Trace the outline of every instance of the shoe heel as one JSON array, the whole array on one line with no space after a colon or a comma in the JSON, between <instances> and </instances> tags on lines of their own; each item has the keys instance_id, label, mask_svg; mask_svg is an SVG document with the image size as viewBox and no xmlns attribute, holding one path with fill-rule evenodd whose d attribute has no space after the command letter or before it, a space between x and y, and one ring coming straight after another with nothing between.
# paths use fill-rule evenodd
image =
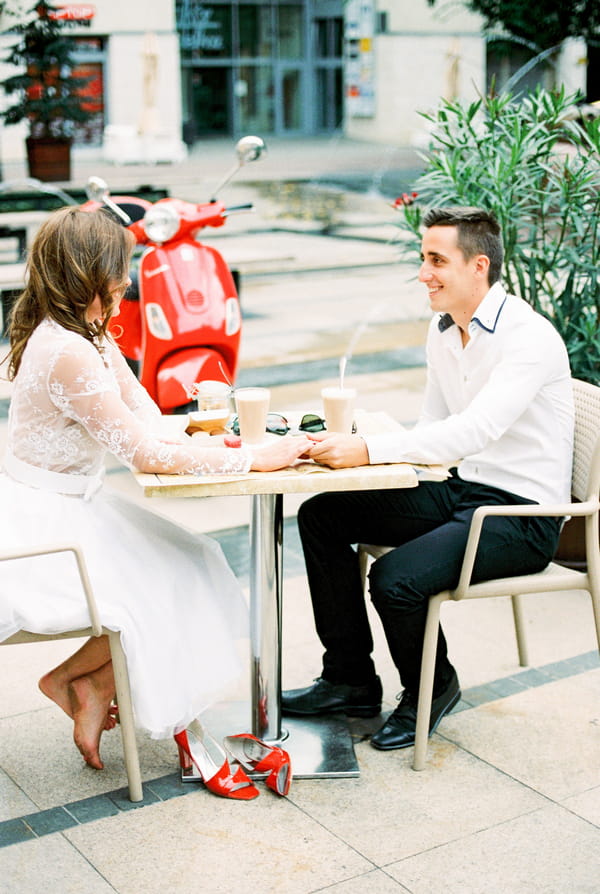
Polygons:
<instances>
[{"instance_id":1,"label":"shoe heel","mask_svg":"<svg viewBox=\"0 0 600 894\"><path fill-rule=\"evenodd\" d=\"M181 782L185 783L190 782L199 782L202 778L197 769L191 756L191 752L189 742L187 737L187 733L185 730L174 737L177 746L181 776Z\"/></svg>"},{"instance_id":2,"label":"shoe heel","mask_svg":"<svg viewBox=\"0 0 600 894\"><path fill-rule=\"evenodd\" d=\"M178 742L177 743L179 761L180 767L182 771L190 771L193 767L193 763L190 757Z\"/></svg>"}]
</instances>

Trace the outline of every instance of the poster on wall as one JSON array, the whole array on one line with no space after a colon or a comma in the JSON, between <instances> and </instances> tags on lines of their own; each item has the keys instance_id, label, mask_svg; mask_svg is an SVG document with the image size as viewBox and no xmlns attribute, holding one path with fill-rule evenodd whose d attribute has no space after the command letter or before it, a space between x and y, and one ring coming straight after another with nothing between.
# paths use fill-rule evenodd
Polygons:
<instances>
[{"instance_id":1,"label":"poster on wall","mask_svg":"<svg viewBox=\"0 0 600 894\"><path fill-rule=\"evenodd\" d=\"M348 0L345 7L344 55L346 116L355 117L373 117L375 113L375 73L373 45L375 16L375 0Z\"/></svg>"}]
</instances>

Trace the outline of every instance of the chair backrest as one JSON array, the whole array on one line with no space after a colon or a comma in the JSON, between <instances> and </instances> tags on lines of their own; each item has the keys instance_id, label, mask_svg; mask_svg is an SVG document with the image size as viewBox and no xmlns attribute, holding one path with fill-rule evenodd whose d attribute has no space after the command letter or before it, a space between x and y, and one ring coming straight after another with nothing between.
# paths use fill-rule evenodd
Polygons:
<instances>
[{"instance_id":1,"label":"chair backrest","mask_svg":"<svg viewBox=\"0 0 600 894\"><path fill-rule=\"evenodd\" d=\"M575 408L575 426L572 480L572 494L579 501L597 497L600 489L600 387L573 378L573 389Z\"/></svg>"}]
</instances>

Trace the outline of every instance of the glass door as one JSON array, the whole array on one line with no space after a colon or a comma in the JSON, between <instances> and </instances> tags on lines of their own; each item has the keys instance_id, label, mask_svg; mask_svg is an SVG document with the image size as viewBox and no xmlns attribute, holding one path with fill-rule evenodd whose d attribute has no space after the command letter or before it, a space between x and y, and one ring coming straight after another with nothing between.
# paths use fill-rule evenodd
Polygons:
<instances>
[{"instance_id":1,"label":"glass door","mask_svg":"<svg viewBox=\"0 0 600 894\"><path fill-rule=\"evenodd\" d=\"M278 131L284 134L302 133L304 129L304 105L302 88L303 84L302 69L281 67L279 73L279 92L280 100L278 104L280 112Z\"/></svg>"},{"instance_id":2,"label":"glass door","mask_svg":"<svg viewBox=\"0 0 600 894\"><path fill-rule=\"evenodd\" d=\"M277 12L277 50L276 83L277 132L286 135L305 133L306 125L305 117L306 101L304 94L304 75L305 26L304 11L301 4L291 2L278 5Z\"/></svg>"},{"instance_id":3,"label":"glass door","mask_svg":"<svg viewBox=\"0 0 600 894\"><path fill-rule=\"evenodd\" d=\"M229 111L229 92L230 72L229 68L220 66L208 67L193 68L191 76L191 118L194 129L194 137L206 135L224 135L231 132L231 125Z\"/></svg>"},{"instance_id":4,"label":"glass door","mask_svg":"<svg viewBox=\"0 0 600 894\"><path fill-rule=\"evenodd\" d=\"M343 16L336 15L325 17L317 17L314 22L313 33L316 79L315 124L318 131L332 132L342 125L343 119Z\"/></svg>"}]
</instances>

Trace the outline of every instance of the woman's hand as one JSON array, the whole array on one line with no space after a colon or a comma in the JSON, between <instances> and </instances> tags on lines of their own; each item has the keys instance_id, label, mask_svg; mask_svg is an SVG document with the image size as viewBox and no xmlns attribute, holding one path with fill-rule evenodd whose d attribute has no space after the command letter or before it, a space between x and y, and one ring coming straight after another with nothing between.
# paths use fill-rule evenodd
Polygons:
<instances>
[{"instance_id":1,"label":"woman's hand","mask_svg":"<svg viewBox=\"0 0 600 894\"><path fill-rule=\"evenodd\" d=\"M290 465L301 456L306 453L310 447L310 443L306 437L286 435L275 437L263 446L252 447L253 458L251 467L251 471L272 471L284 468Z\"/></svg>"},{"instance_id":2,"label":"woman's hand","mask_svg":"<svg viewBox=\"0 0 600 894\"><path fill-rule=\"evenodd\" d=\"M331 432L333 433L315 433L308 436L313 445L306 452L307 457L320 464L326 465L332 468L347 468L369 464L369 454L364 440L358 435L348 435Z\"/></svg>"}]
</instances>

